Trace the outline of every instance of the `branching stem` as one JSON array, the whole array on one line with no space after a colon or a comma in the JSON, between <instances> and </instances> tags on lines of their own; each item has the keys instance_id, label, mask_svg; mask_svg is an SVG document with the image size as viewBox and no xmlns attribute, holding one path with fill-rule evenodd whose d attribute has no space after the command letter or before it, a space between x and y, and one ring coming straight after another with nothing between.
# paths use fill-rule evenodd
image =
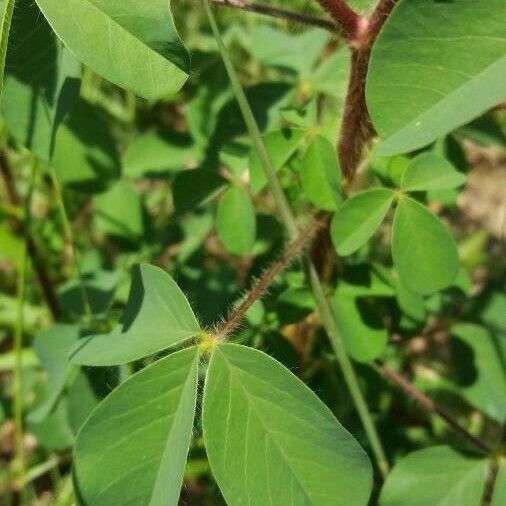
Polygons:
<instances>
[{"instance_id":1,"label":"branching stem","mask_svg":"<svg viewBox=\"0 0 506 506\"><path fill-rule=\"evenodd\" d=\"M446 411L413 385L401 374L385 365L382 361L378 360L375 363L378 369L385 378L399 387L408 397L412 399L428 412L438 415L441 418L453 429L464 437L479 450L485 453L489 454L493 451L489 446L471 433Z\"/></svg>"},{"instance_id":2,"label":"branching stem","mask_svg":"<svg viewBox=\"0 0 506 506\"><path fill-rule=\"evenodd\" d=\"M321 28L333 32L339 31L337 26L332 21L322 18L304 15L299 13L271 6L243 0L209 0L213 3L220 6L228 7L255 13L288 21L295 22L306 25Z\"/></svg>"}]
</instances>

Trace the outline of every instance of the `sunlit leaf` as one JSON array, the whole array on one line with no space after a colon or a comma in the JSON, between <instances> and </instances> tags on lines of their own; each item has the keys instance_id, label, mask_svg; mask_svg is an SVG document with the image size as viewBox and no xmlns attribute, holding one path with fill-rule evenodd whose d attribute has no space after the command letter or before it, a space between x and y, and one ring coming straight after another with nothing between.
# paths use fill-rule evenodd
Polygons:
<instances>
[{"instance_id":1,"label":"sunlit leaf","mask_svg":"<svg viewBox=\"0 0 506 506\"><path fill-rule=\"evenodd\" d=\"M400 460L389 475L382 491L379 502L380 506L445 506L449 505L470 506L480 506L483 492L488 461L484 459L474 459L466 458L448 447L440 446L417 451L412 453Z\"/></svg>"},{"instance_id":2,"label":"sunlit leaf","mask_svg":"<svg viewBox=\"0 0 506 506\"><path fill-rule=\"evenodd\" d=\"M348 198L333 216L331 227L331 235L334 246L338 254L344 256L352 254L367 242L372 236L381 224L387 213L392 203L394 195L394 191L383 188L375 188L357 193Z\"/></svg>"},{"instance_id":3,"label":"sunlit leaf","mask_svg":"<svg viewBox=\"0 0 506 506\"><path fill-rule=\"evenodd\" d=\"M466 179L465 175L458 171L443 157L434 153L424 153L416 157L410 162L405 171L402 178L401 187L404 191L421 191L451 189L460 186L465 183Z\"/></svg>"},{"instance_id":4,"label":"sunlit leaf","mask_svg":"<svg viewBox=\"0 0 506 506\"><path fill-rule=\"evenodd\" d=\"M458 254L454 239L446 227L429 211L425 207L409 197L400 197L393 224L392 251L394 264L403 283L408 289L420 294L429 294L449 286L455 279L459 269Z\"/></svg>"},{"instance_id":5,"label":"sunlit leaf","mask_svg":"<svg viewBox=\"0 0 506 506\"><path fill-rule=\"evenodd\" d=\"M71 356L72 362L77 364L98 366L120 364L129 362L168 348L199 334L200 327L185 296L173 279L162 269L148 265L142 265L134 271L129 299L121 321L121 326L108 335L92 336L78 343Z\"/></svg>"},{"instance_id":6,"label":"sunlit leaf","mask_svg":"<svg viewBox=\"0 0 506 506\"><path fill-rule=\"evenodd\" d=\"M41 10L53 29L79 60L106 79L146 99L156 99L178 91L187 79L189 68L189 56L180 39L175 27L168 0L152 0L147 4L133 0L36 0Z\"/></svg>"},{"instance_id":7,"label":"sunlit leaf","mask_svg":"<svg viewBox=\"0 0 506 506\"><path fill-rule=\"evenodd\" d=\"M376 129L384 141L376 150L383 155L389 155L411 151L425 146L454 129L465 124L494 106L506 100L506 22L506 2L502 0L405 0L400 3L386 22L373 48L368 72L366 93L369 113Z\"/></svg>"},{"instance_id":8,"label":"sunlit leaf","mask_svg":"<svg viewBox=\"0 0 506 506\"><path fill-rule=\"evenodd\" d=\"M198 369L198 352L196 348L189 348L156 362L130 378L115 390L95 409L78 434L74 454L74 472L76 492L79 504L83 506L115 506L136 505L164 506L177 505L192 431L197 391Z\"/></svg>"},{"instance_id":9,"label":"sunlit leaf","mask_svg":"<svg viewBox=\"0 0 506 506\"><path fill-rule=\"evenodd\" d=\"M367 457L353 437L343 428L324 404L301 381L275 360L259 351L232 344L219 345L213 352L204 391L203 419L204 437L211 468L226 501L231 506L244 504L277 506L281 504L309 504L317 506L366 506L371 490L371 468Z\"/></svg>"},{"instance_id":10,"label":"sunlit leaf","mask_svg":"<svg viewBox=\"0 0 506 506\"><path fill-rule=\"evenodd\" d=\"M216 221L217 232L220 239L227 250L236 255L245 255L250 251L254 244L256 236L256 220L254 207L248 194L241 188L233 186L223 196L218 207Z\"/></svg>"}]
</instances>

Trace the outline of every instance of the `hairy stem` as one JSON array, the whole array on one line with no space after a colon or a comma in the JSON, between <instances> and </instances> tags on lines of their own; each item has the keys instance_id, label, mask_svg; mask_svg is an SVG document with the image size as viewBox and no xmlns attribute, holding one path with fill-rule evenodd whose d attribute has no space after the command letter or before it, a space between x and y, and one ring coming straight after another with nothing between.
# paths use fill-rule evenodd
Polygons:
<instances>
[{"instance_id":1,"label":"hairy stem","mask_svg":"<svg viewBox=\"0 0 506 506\"><path fill-rule=\"evenodd\" d=\"M276 7L266 5L242 0L209 0L214 4L221 6L228 7L255 13L288 21L295 22L309 26L318 27L333 32L337 31L336 25L331 21L322 18L304 15L296 12L290 11Z\"/></svg>"},{"instance_id":2,"label":"hairy stem","mask_svg":"<svg viewBox=\"0 0 506 506\"><path fill-rule=\"evenodd\" d=\"M214 334L217 339L221 340L232 333L236 329L251 306L265 294L278 274L288 267L304 246L324 224L318 220L318 216L314 216L302 231L298 235L293 241L288 244L279 258L258 280L241 303L230 313L226 320L216 330Z\"/></svg>"},{"instance_id":3,"label":"hairy stem","mask_svg":"<svg viewBox=\"0 0 506 506\"><path fill-rule=\"evenodd\" d=\"M354 38L359 26L360 20L360 16L349 6L345 0L316 0L319 5L330 15L340 30L343 36L348 40L350 40Z\"/></svg>"},{"instance_id":4,"label":"hairy stem","mask_svg":"<svg viewBox=\"0 0 506 506\"><path fill-rule=\"evenodd\" d=\"M28 254L35 270L40 288L45 301L54 319L58 319L61 313L59 304L53 284L47 273L45 266L42 260L36 243L31 235L27 231L26 236ZM11 168L6 154L3 149L0 153L0 172L3 182L7 199L10 205L14 207L20 207L22 203L15 186Z\"/></svg>"},{"instance_id":5,"label":"hairy stem","mask_svg":"<svg viewBox=\"0 0 506 506\"><path fill-rule=\"evenodd\" d=\"M340 366L351 397L356 408L376 459L378 466L384 477L388 471L388 464L377 432L367 405L360 388L359 382L351 361L347 354L338 330L332 310L317 272L310 259L306 256L309 282L325 328L330 340ZM222 38L209 4L209 0L203 0L205 8L223 60L251 138L258 152L263 169L287 233L292 239L298 235L298 227L289 205L285 194L273 166L252 111L223 42Z\"/></svg>"},{"instance_id":6,"label":"hairy stem","mask_svg":"<svg viewBox=\"0 0 506 506\"><path fill-rule=\"evenodd\" d=\"M413 385L401 374L385 365L382 361L378 360L375 363L378 369L385 378L399 387L408 397L412 399L427 411L437 415L445 421L450 427L463 436L478 449L486 453L491 453L492 449L485 443L468 431L446 411Z\"/></svg>"}]
</instances>

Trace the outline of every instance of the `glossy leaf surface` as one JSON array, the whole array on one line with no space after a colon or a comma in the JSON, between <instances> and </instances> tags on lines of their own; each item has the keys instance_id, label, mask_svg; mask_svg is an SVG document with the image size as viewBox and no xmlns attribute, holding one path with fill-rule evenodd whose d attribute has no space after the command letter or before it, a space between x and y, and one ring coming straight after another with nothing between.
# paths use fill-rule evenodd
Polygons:
<instances>
[{"instance_id":1,"label":"glossy leaf surface","mask_svg":"<svg viewBox=\"0 0 506 506\"><path fill-rule=\"evenodd\" d=\"M93 412L78 434L74 456L74 471L77 497L81 506L164 506L177 505L193 426L197 390L198 370L198 352L196 348L189 348L158 361L131 377L110 394Z\"/></svg>"},{"instance_id":2,"label":"glossy leaf surface","mask_svg":"<svg viewBox=\"0 0 506 506\"><path fill-rule=\"evenodd\" d=\"M150 265L142 265L134 271L129 299L121 321L121 327L107 335L93 336L77 344L71 357L73 362L78 364L100 366L121 364L129 362L165 349L197 335L200 331L200 327L185 296L171 276L161 269Z\"/></svg>"},{"instance_id":3,"label":"glossy leaf surface","mask_svg":"<svg viewBox=\"0 0 506 506\"><path fill-rule=\"evenodd\" d=\"M371 490L371 468L367 457L353 437L343 428L317 396L283 366L262 352L236 345L224 344L217 347L213 352L204 393L203 420L205 444L213 473L228 504L232 506L243 504L259 505L302 504L320 506L366 506Z\"/></svg>"}]
</instances>

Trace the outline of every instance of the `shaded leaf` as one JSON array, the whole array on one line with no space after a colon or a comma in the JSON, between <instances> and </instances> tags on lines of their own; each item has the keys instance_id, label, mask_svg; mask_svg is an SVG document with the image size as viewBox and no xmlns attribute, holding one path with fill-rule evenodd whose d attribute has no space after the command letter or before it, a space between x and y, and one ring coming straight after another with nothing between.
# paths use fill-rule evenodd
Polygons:
<instances>
[{"instance_id":1,"label":"shaded leaf","mask_svg":"<svg viewBox=\"0 0 506 506\"><path fill-rule=\"evenodd\" d=\"M224 194L218 206L216 221L217 232L220 239L227 250L232 253L238 255L245 255L250 251L254 244L256 237L256 223L255 210L248 194L241 188L233 186Z\"/></svg>"},{"instance_id":2,"label":"shaded leaf","mask_svg":"<svg viewBox=\"0 0 506 506\"><path fill-rule=\"evenodd\" d=\"M49 26L45 21L33 0L17 0L11 27L7 55L2 104L2 114L9 131L17 140L45 162L49 162L53 152L56 132L68 109L79 93L79 84L80 66L73 56L59 44Z\"/></svg>"},{"instance_id":3,"label":"shaded leaf","mask_svg":"<svg viewBox=\"0 0 506 506\"><path fill-rule=\"evenodd\" d=\"M198 373L198 352L196 348L189 348L158 361L131 377L110 394L93 412L78 434L74 454L74 473L77 495L81 506L121 506L132 505L158 506L177 505L192 431L196 400Z\"/></svg>"},{"instance_id":4,"label":"shaded leaf","mask_svg":"<svg viewBox=\"0 0 506 506\"><path fill-rule=\"evenodd\" d=\"M56 33L76 56L81 61L95 72L117 85L147 99L157 99L178 91L187 79L189 67L189 56L180 39L175 27L168 0L153 0L148 5L134 0L36 0L41 10Z\"/></svg>"},{"instance_id":5,"label":"shaded leaf","mask_svg":"<svg viewBox=\"0 0 506 506\"><path fill-rule=\"evenodd\" d=\"M98 366L115 365L129 362L163 350L197 335L201 329L185 296L173 279L162 269L148 265L142 265L133 272L131 289L128 302L121 320L121 326L108 335L92 336L77 344L71 356L72 362L77 364Z\"/></svg>"},{"instance_id":6,"label":"shaded leaf","mask_svg":"<svg viewBox=\"0 0 506 506\"><path fill-rule=\"evenodd\" d=\"M331 226L331 235L334 246L338 254L344 256L352 254L367 242L372 236L381 224L387 213L392 203L394 195L394 191L383 188L375 188L356 193L347 199L334 215Z\"/></svg>"},{"instance_id":7,"label":"shaded leaf","mask_svg":"<svg viewBox=\"0 0 506 506\"><path fill-rule=\"evenodd\" d=\"M259 505L302 504L338 506L365 506L368 502L372 483L371 466L365 453L348 432L343 428L324 404L299 380L278 362L259 351L237 345L225 344L216 347L212 356L204 391L203 420L204 437L211 468L225 499L231 506L243 504Z\"/></svg>"},{"instance_id":8,"label":"shaded leaf","mask_svg":"<svg viewBox=\"0 0 506 506\"><path fill-rule=\"evenodd\" d=\"M378 148L378 153L389 155L411 151L424 146L480 115L485 111L506 100L506 90L503 84L506 80L506 25L503 21L506 17L506 3L502 0L454 0L450 1L430 0L407 0L399 3L385 24L373 48L368 72L366 92L368 108L374 125L382 138L386 139Z\"/></svg>"},{"instance_id":9,"label":"shaded leaf","mask_svg":"<svg viewBox=\"0 0 506 506\"><path fill-rule=\"evenodd\" d=\"M442 289L452 284L456 277L459 269L458 255L455 242L451 234L441 221L423 206L411 198L403 196L399 200L393 224L392 249L393 260L399 276L406 287L416 293L423 294L429 294Z\"/></svg>"}]
</instances>

